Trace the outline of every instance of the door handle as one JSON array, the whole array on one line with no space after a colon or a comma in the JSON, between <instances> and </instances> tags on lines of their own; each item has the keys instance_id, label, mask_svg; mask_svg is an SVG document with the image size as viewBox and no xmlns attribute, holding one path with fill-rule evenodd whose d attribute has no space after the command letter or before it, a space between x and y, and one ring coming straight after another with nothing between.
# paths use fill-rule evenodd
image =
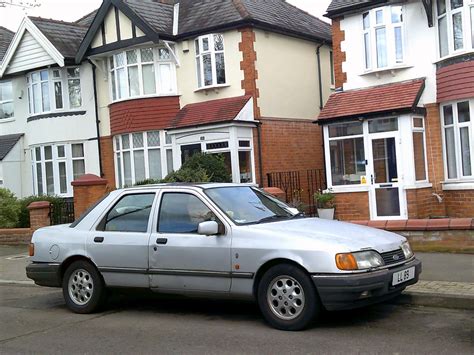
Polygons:
<instances>
[{"instance_id":1,"label":"door handle","mask_svg":"<svg viewBox=\"0 0 474 355\"><path fill-rule=\"evenodd\" d=\"M95 243L102 243L104 241L104 237L95 237L94 240Z\"/></svg>"},{"instance_id":2,"label":"door handle","mask_svg":"<svg viewBox=\"0 0 474 355\"><path fill-rule=\"evenodd\" d=\"M156 244L160 244L163 245L167 244L168 239L166 238L157 238L156 243Z\"/></svg>"}]
</instances>

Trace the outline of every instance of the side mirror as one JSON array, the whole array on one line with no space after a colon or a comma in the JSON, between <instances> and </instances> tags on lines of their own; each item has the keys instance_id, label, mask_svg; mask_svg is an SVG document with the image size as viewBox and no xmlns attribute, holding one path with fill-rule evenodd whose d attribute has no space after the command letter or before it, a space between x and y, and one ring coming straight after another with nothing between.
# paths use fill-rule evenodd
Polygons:
<instances>
[{"instance_id":1,"label":"side mirror","mask_svg":"<svg viewBox=\"0 0 474 355\"><path fill-rule=\"evenodd\" d=\"M198 234L208 236L215 235L219 234L219 226L217 222L213 221L204 221L206 222L201 222L198 226Z\"/></svg>"}]
</instances>

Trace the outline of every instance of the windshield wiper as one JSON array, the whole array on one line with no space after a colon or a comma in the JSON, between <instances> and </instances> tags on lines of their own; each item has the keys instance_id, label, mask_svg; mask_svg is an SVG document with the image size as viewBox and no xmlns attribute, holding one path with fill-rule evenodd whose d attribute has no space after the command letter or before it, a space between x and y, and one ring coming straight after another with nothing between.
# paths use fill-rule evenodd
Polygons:
<instances>
[{"instance_id":1,"label":"windshield wiper","mask_svg":"<svg viewBox=\"0 0 474 355\"><path fill-rule=\"evenodd\" d=\"M287 219L291 217L278 215L272 215L274 216L270 216L263 218L256 222L258 224L273 221L281 219Z\"/></svg>"},{"instance_id":2,"label":"windshield wiper","mask_svg":"<svg viewBox=\"0 0 474 355\"><path fill-rule=\"evenodd\" d=\"M290 217L288 218L290 219L303 218L307 217L306 216L304 212L300 212Z\"/></svg>"}]
</instances>

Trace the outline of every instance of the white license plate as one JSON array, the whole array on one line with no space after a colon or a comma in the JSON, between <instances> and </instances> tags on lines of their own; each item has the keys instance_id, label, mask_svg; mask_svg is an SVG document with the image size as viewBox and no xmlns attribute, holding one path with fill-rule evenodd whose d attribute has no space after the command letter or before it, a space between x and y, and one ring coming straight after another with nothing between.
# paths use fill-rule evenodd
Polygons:
<instances>
[{"instance_id":1,"label":"white license plate","mask_svg":"<svg viewBox=\"0 0 474 355\"><path fill-rule=\"evenodd\" d=\"M392 285L394 286L403 283L412 279L415 277L415 267L412 267L407 269L394 273L392 279Z\"/></svg>"}]
</instances>

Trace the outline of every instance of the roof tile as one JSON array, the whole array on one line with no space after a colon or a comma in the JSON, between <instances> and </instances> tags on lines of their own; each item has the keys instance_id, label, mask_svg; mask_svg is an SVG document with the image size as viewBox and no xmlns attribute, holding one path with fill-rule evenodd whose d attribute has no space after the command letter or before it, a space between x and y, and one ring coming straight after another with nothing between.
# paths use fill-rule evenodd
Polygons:
<instances>
[{"instance_id":1,"label":"roof tile","mask_svg":"<svg viewBox=\"0 0 474 355\"><path fill-rule=\"evenodd\" d=\"M10 135L6 135L0 136L0 161L2 161L16 144L18 141L23 135L24 134L12 134Z\"/></svg>"}]
</instances>

